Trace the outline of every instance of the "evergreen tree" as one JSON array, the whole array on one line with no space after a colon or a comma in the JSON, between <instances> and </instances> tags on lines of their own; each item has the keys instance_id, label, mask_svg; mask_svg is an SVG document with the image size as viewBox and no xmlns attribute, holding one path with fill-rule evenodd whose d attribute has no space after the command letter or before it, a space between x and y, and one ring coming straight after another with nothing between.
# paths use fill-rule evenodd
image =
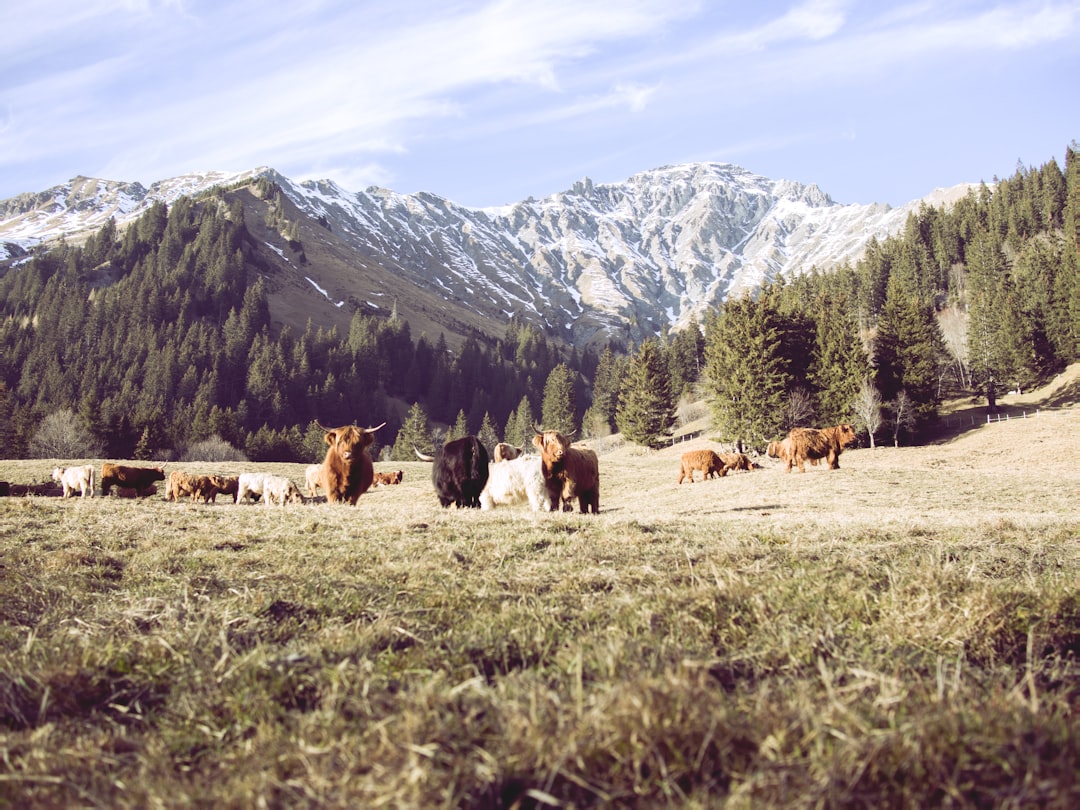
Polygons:
<instances>
[{"instance_id":1,"label":"evergreen tree","mask_svg":"<svg viewBox=\"0 0 1080 810\"><path fill-rule=\"evenodd\" d=\"M852 417L852 404L869 369L869 359L858 334L858 327L853 308L844 295L834 296L823 296L818 312L814 348L808 378L816 393L816 415L823 424L832 425L850 422Z\"/></svg>"},{"instance_id":2,"label":"evergreen tree","mask_svg":"<svg viewBox=\"0 0 1080 810\"><path fill-rule=\"evenodd\" d=\"M931 305L910 293L910 287L904 286L900 274L890 276L885 300L879 320L875 351L878 380L883 398L893 400L902 389L910 402L914 418L921 426L933 416L940 401L940 368L945 353L939 327Z\"/></svg>"},{"instance_id":3,"label":"evergreen tree","mask_svg":"<svg viewBox=\"0 0 1080 810\"><path fill-rule=\"evenodd\" d=\"M500 440L489 413L485 411L482 421L480 429L477 435L478 440L483 444L488 451L489 457L493 454L495 446Z\"/></svg>"},{"instance_id":4,"label":"evergreen tree","mask_svg":"<svg viewBox=\"0 0 1080 810\"><path fill-rule=\"evenodd\" d=\"M602 352L597 364L593 380L592 401L583 418L583 435L600 437L609 435L614 424L618 401L618 396L625 370L623 358L617 357L609 344Z\"/></svg>"},{"instance_id":5,"label":"evergreen tree","mask_svg":"<svg viewBox=\"0 0 1080 810\"><path fill-rule=\"evenodd\" d=\"M459 410L455 423L450 432L448 440L464 437L470 435L466 415L464 410Z\"/></svg>"},{"instance_id":6,"label":"evergreen tree","mask_svg":"<svg viewBox=\"0 0 1080 810\"><path fill-rule=\"evenodd\" d=\"M626 377L619 396L616 421L619 431L629 440L647 447L655 447L668 437L676 421L675 402L671 389L668 368L659 345L655 340L646 340L631 359Z\"/></svg>"},{"instance_id":7,"label":"evergreen tree","mask_svg":"<svg viewBox=\"0 0 1080 810\"><path fill-rule=\"evenodd\" d=\"M535 426L536 422L530 401L527 396L523 396L517 408L511 413L504 431L504 441L515 446L522 446L530 443L535 433Z\"/></svg>"},{"instance_id":8,"label":"evergreen tree","mask_svg":"<svg viewBox=\"0 0 1080 810\"><path fill-rule=\"evenodd\" d=\"M544 430L555 430L567 436L574 435L576 428L574 374L565 363L561 363L552 369L545 384L542 404L541 419Z\"/></svg>"},{"instance_id":9,"label":"evergreen tree","mask_svg":"<svg viewBox=\"0 0 1080 810\"><path fill-rule=\"evenodd\" d=\"M782 352L780 315L763 296L758 302L747 298L729 300L719 315L712 316L706 324L706 354L705 382L714 418L714 425L724 437L742 447L744 443L760 449L781 433L784 404L790 379L789 360Z\"/></svg>"},{"instance_id":10,"label":"evergreen tree","mask_svg":"<svg viewBox=\"0 0 1080 810\"><path fill-rule=\"evenodd\" d=\"M401 461L408 461L416 459L415 449L429 455L433 454L435 449L432 439L428 416L424 408L418 403L414 403L408 412L405 421L398 433L390 454L392 460Z\"/></svg>"}]
</instances>

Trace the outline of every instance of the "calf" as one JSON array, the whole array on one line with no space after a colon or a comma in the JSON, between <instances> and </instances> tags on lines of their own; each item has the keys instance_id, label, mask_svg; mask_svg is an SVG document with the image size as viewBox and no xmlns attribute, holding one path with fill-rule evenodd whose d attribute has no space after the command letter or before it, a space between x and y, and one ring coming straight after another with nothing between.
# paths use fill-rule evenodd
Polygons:
<instances>
[{"instance_id":1,"label":"calf","mask_svg":"<svg viewBox=\"0 0 1080 810\"><path fill-rule=\"evenodd\" d=\"M312 498L317 497L321 479L322 465L318 464L313 464L306 467L305 472L305 485L309 494Z\"/></svg>"},{"instance_id":2,"label":"calf","mask_svg":"<svg viewBox=\"0 0 1080 810\"><path fill-rule=\"evenodd\" d=\"M264 497L264 484L268 474L264 473L243 473L238 476L237 491L235 501L238 504L242 502L246 502L249 498L254 502L254 496Z\"/></svg>"},{"instance_id":3,"label":"calf","mask_svg":"<svg viewBox=\"0 0 1080 810\"><path fill-rule=\"evenodd\" d=\"M263 500L267 507L277 504L283 506L288 503L303 503L303 497L299 489L294 482L282 476L266 475L263 481Z\"/></svg>"},{"instance_id":4,"label":"calf","mask_svg":"<svg viewBox=\"0 0 1080 810\"><path fill-rule=\"evenodd\" d=\"M373 486L387 486L400 484L403 479L403 470L397 470L389 472L374 472Z\"/></svg>"},{"instance_id":5,"label":"calf","mask_svg":"<svg viewBox=\"0 0 1080 810\"><path fill-rule=\"evenodd\" d=\"M73 492L75 488L79 488L81 497L94 497L94 468L91 464L73 467L57 467L53 470L52 478L61 484L64 498L68 498Z\"/></svg>"}]
</instances>

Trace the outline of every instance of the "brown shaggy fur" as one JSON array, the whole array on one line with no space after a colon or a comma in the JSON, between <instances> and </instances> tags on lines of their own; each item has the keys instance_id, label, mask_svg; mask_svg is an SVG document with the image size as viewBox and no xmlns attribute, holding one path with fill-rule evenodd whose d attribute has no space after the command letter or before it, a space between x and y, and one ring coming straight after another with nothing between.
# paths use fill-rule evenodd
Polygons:
<instances>
[{"instance_id":1,"label":"brown shaggy fur","mask_svg":"<svg viewBox=\"0 0 1080 810\"><path fill-rule=\"evenodd\" d=\"M754 465L748 456L742 453L720 453L719 455L725 466L730 470L739 471L737 470L753 471Z\"/></svg>"},{"instance_id":2,"label":"brown shaggy fur","mask_svg":"<svg viewBox=\"0 0 1080 810\"><path fill-rule=\"evenodd\" d=\"M805 428L794 428L783 442L769 444L770 456L774 445L779 445L777 455L785 461L785 471L790 473L793 463L801 472L805 472L805 462L817 463L821 459L826 459L830 469L839 469L838 458L844 448L855 442L856 436L853 428L849 423L821 429Z\"/></svg>"},{"instance_id":3,"label":"brown shaggy fur","mask_svg":"<svg viewBox=\"0 0 1080 810\"><path fill-rule=\"evenodd\" d=\"M397 470L390 472L374 472L373 486L386 486L400 484L403 479L403 470Z\"/></svg>"},{"instance_id":4,"label":"brown shaggy fur","mask_svg":"<svg viewBox=\"0 0 1080 810\"><path fill-rule=\"evenodd\" d=\"M685 477L690 483L694 483L694 470L701 470L704 480L714 474L720 477L726 476L729 468L720 456L713 451L707 450L690 451L683 454L680 459L680 471L677 483L681 484Z\"/></svg>"}]
</instances>

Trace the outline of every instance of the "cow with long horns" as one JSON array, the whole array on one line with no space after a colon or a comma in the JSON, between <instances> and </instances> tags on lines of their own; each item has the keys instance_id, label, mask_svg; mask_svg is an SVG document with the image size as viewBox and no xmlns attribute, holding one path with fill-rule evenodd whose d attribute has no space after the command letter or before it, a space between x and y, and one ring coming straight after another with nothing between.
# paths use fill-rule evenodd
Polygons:
<instances>
[{"instance_id":1,"label":"cow with long horns","mask_svg":"<svg viewBox=\"0 0 1080 810\"><path fill-rule=\"evenodd\" d=\"M480 496L488 481L489 471L489 458L486 448L475 436L466 436L446 443L434 456L423 454L414 447L414 451L421 460L433 462L432 480L441 505L446 508L453 504L459 507L480 508Z\"/></svg>"},{"instance_id":2,"label":"cow with long horns","mask_svg":"<svg viewBox=\"0 0 1080 810\"><path fill-rule=\"evenodd\" d=\"M325 441L328 447L320 472L318 485L325 490L328 503L347 502L354 506L360 497L371 486L373 478L373 464L367 449L374 441L374 433L384 426L385 422L375 427L363 428L353 425L327 429L316 420L315 425L325 432Z\"/></svg>"}]
</instances>

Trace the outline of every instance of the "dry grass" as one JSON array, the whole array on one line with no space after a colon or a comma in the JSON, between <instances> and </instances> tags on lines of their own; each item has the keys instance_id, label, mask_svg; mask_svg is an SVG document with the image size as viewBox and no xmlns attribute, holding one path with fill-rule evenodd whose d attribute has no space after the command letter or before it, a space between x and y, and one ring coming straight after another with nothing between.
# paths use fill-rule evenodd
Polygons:
<instances>
[{"instance_id":1,"label":"dry grass","mask_svg":"<svg viewBox=\"0 0 1080 810\"><path fill-rule=\"evenodd\" d=\"M377 464L406 470L403 485L370 491L355 508L318 504L273 508L118 499L0 498L0 803L22 806L341 806L442 807L731 806L1076 806L1078 802L1080 655L1080 412L1072 409L986 426L931 447L847 451L838 470L785 475L777 466L676 486L681 451L714 445L704 438L651 454L609 440L601 449L601 515L534 515L523 508L481 512L440 510L423 463ZM0 462L0 478L26 483L47 478L54 462ZM301 480L303 465L259 465ZM256 465L215 465L224 472Z\"/></svg>"}]
</instances>

